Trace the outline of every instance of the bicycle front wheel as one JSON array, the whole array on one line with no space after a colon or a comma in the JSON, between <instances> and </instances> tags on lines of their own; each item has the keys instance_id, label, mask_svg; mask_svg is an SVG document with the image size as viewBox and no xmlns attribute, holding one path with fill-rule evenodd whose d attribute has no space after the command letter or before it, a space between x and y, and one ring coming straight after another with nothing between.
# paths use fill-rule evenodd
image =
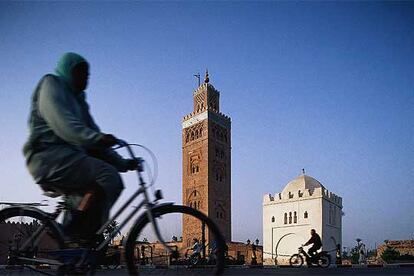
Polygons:
<instances>
[{"instance_id":1,"label":"bicycle front wheel","mask_svg":"<svg viewBox=\"0 0 414 276\"><path fill-rule=\"evenodd\" d=\"M290 266L295 267L300 267L302 266L304 262L303 257L299 254L294 254L290 257L290 261L289 259Z\"/></svg>"},{"instance_id":2,"label":"bicycle front wheel","mask_svg":"<svg viewBox=\"0 0 414 276\"><path fill-rule=\"evenodd\" d=\"M173 265L179 268L180 264L184 266L189 264L189 254L187 255L188 248L192 247L194 238L196 238L202 248L201 259L195 267L203 270L202 274L219 275L224 271L225 251L226 245L223 237L215 223L205 215L199 211L187 206L167 204L169 205L160 205L152 209L152 214L155 222L160 232L161 237L171 250L166 249L153 233L154 228L146 213L139 217L128 235L125 250L125 255L129 274L133 275L137 275L139 266L148 264L166 266ZM191 231L186 231L183 238L182 233L181 224L183 220L191 223Z\"/></svg>"},{"instance_id":3,"label":"bicycle front wheel","mask_svg":"<svg viewBox=\"0 0 414 276\"><path fill-rule=\"evenodd\" d=\"M5 264L22 269L26 267L33 269L40 267L48 267L48 260L52 260L56 258L52 254L64 246L64 241L60 231L56 226L53 220L48 217L46 213L36 208L16 207L9 207L0 211L0 225L3 230L2 237L0 241L0 264Z\"/></svg>"}]
</instances>

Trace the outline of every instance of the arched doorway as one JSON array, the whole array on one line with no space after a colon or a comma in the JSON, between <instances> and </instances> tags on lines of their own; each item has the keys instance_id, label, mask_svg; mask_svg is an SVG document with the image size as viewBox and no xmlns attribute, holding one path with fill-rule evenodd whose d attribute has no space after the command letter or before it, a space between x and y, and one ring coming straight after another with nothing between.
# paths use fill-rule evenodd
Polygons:
<instances>
[{"instance_id":1,"label":"arched doorway","mask_svg":"<svg viewBox=\"0 0 414 276\"><path fill-rule=\"evenodd\" d=\"M287 233L282 236L278 239L274 239L277 240L277 241L274 247L274 260L276 266L279 262L280 262L284 263L292 254L296 253L300 245L304 243L305 241L303 237L295 233Z\"/></svg>"}]
</instances>

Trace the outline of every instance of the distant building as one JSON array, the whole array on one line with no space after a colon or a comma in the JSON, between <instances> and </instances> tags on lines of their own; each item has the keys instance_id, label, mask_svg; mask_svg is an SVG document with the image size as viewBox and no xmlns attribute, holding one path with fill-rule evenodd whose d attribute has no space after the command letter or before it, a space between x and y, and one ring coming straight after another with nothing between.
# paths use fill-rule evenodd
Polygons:
<instances>
[{"instance_id":1,"label":"distant building","mask_svg":"<svg viewBox=\"0 0 414 276\"><path fill-rule=\"evenodd\" d=\"M399 252L401 256L406 255L414 256L414 240L388 240L383 244L377 247L377 256L381 257L382 254L387 247L392 248Z\"/></svg>"},{"instance_id":2,"label":"distant building","mask_svg":"<svg viewBox=\"0 0 414 276\"><path fill-rule=\"evenodd\" d=\"M309 240L310 236L310 230L314 228L321 237L323 245L323 250L330 251L332 260L334 260L336 246L342 244L342 198L329 191L317 180L307 175L303 174L298 177L287 184L281 193L277 193L273 196L270 194L264 196L263 205L263 241L264 263L270 265L288 263L290 256L297 252L298 248Z\"/></svg>"}]
</instances>

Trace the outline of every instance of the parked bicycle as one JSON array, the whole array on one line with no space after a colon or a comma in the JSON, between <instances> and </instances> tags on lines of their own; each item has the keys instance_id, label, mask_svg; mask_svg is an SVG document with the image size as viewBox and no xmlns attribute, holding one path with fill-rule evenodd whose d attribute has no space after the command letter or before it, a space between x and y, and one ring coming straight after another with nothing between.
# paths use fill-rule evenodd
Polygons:
<instances>
[{"instance_id":1,"label":"parked bicycle","mask_svg":"<svg viewBox=\"0 0 414 276\"><path fill-rule=\"evenodd\" d=\"M132 158L139 161L136 171L139 187L113 216L95 233L97 237L101 237L107 227L123 213L141 194L144 198L136 205L132 209L112 232L108 234L106 238L86 246L73 248L67 243L68 237L66 237L58 220L63 212L70 211L70 207L63 201L59 202L54 212L49 213L32 205L13 205L0 211L0 222L12 233L18 233L15 243L11 238L11 243L6 245L0 243L0 256L3 254L8 256L8 263L23 269L30 269L43 274L50 274L37 269L38 266L47 265L55 268L58 275L66 275L76 272L90 275L94 274L99 265L109 243L130 220L136 218L124 242L124 254L129 274L138 275L139 257L135 255L138 241L148 234L148 228L153 233L154 237L169 255L178 258L180 253L177 247L169 245L164 237L171 236L168 232L172 222L177 222L177 218L190 217L198 225L204 225L205 229L216 242L214 268L212 273L218 275L223 272L224 266L225 241L218 228L212 220L199 211L184 205L177 205L168 202L160 203L162 196L161 190L156 190L152 200L148 188L154 184L154 178L148 185L144 180L143 174L144 168L144 160L136 157L133 151L132 146L146 147L135 144L129 144L119 139L117 150L124 147ZM65 196L69 194L65 190L48 190L45 194L50 197ZM144 211L138 216L140 209ZM161 225L164 220L167 225Z\"/></svg>"},{"instance_id":2,"label":"parked bicycle","mask_svg":"<svg viewBox=\"0 0 414 276\"><path fill-rule=\"evenodd\" d=\"M330 256L326 251L322 251L315 254L315 256L309 256L303 248L303 246L302 246L298 248L298 253L291 256L289 262L291 267L301 267L304 263L305 259L308 266L318 266L324 268L330 267L329 266L331 262L330 257Z\"/></svg>"}]
</instances>

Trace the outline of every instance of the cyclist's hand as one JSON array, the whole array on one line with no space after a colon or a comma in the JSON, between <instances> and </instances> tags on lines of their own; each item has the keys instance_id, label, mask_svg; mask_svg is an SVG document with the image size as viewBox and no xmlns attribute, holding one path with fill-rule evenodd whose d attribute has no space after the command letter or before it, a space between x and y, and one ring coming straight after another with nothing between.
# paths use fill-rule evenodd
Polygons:
<instances>
[{"instance_id":1,"label":"cyclist's hand","mask_svg":"<svg viewBox=\"0 0 414 276\"><path fill-rule=\"evenodd\" d=\"M138 159L127 159L126 165L126 169L129 170L136 170L140 168L141 166L141 161Z\"/></svg>"},{"instance_id":2,"label":"cyclist's hand","mask_svg":"<svg viewBox=\"0 0 414 276\"><path fill-rule=\"evenodd\" d=\"M111 134L104 134L100 141L99 141L102 146L107 147L111 147L117 144L118 139L113 135Z\"/></svg>"}]
</instances>

